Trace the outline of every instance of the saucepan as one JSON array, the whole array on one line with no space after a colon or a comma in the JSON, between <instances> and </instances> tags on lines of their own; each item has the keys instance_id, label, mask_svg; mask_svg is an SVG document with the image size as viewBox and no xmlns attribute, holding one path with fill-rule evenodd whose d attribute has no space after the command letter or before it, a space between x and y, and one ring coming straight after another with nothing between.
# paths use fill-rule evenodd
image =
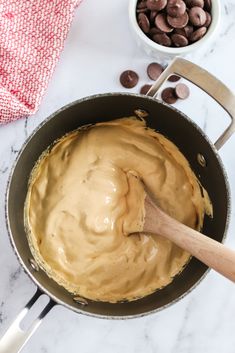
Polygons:
<instances>
[{"instance_id":1,"label":"saucepan","mask_svg":"<svg viewBox=\"0 0 235 353\"><path fill-rule=\"evenodd\" d=\"M141 299L129 302L110 303L106 302L99 302L73 296L51 279L39 268L30 251L24 227L24 204L27 191L29 176L34 165L43 151L57 139L69 132L81 126L133 115L135 111L148 113L146 118L148 126L158 131L175 143L187 159L201 183L209 193L213 206L213 218L205 216L202 232L207 235L212 235L218 242L223 242L229 221L230 205L230 193L226 174L218 152L235 130L235 96L225 85L206 71L192 63L177 57L168 67L152 87L146 96L137 94L115 93L97 95L78 100L64 107L45 120L32 134L22 147L11 172L6 195L6 219L12 246L23 268L37 286L37 292L20 313L5 334L0 342L0 352L11 353L19 352L31 335L54 305L59 304L78 313L100 318L119 319L136 318L162 310L182 298L194 288L204 277L209 268L194 257L181 273L166 287ZM192 82L206 92L226 110L231 118L231 123L214 144L208 138L200 128L191 120L175 108L157 100L155 96L161 85L172 74L176 74ZM50 300L26 332L20 329L20 323L32 306L42 294L48 295Z\"/></svg>"}]
</instances>

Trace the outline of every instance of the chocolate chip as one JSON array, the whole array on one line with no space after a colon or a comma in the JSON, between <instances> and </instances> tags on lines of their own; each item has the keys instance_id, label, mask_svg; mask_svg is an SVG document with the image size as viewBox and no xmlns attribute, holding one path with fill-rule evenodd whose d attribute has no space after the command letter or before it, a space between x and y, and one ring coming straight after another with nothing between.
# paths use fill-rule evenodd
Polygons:
<instances>
[{"instance_id":1,"label":"chocolate chip","mask_svg":"<svg viewBox=\"0 0 235 353\"><path fill-rule=\"evenodd\" d=\"M142 29L144 33L148 33L150 29L150 24L148 18L144 13L140 13L138 16L138 23L141 29Z\"/></svg>"},{"instance_id":2,"label":"chocolate chip","mask_svg":"<svg viewBox=\"0 0 235 353\"><path fill-rule=\"evenodd\" d=\"M176 33L171 35L171 39L175 46L178 47L183 47L188 45L188 39L184 36L180 34L179 34Z\"/></svg>"},{"instance_id":3,"label":"chocolate chip","mask_svg":"<svg viewBox=\"0 0 235 353\"><path fill-rule=\"evenodd\" d=\"M204 36L207 31L207 28L205 27L201 27L199 28L191 34L189 39L190 39L191 42L195 42L199 40Z\"/></svg>"},{"instance_id":4,"label":"chocolate chip","mask_svg":"<svg viewBox=\"0 0 235 353\"><path fill-rule=\"evenodd\" d=\"M121 83L123 87L127 88L131 88L135 87L138 82L139 78L138 74L135 72L131 70L125 70L120 76L120 83Z\"/></svg>"},{"instance_id":5,"label":"chocolate chip","mask_svg":"<svg viewBox=\"0 0 235 353\"><path fill-rule=\"evenodd\" d=\"M177 101L177 97L176 97L174 88L170 87L169 87L167 88L166 88L162 91L161 96L162 100L165 102L169 104L173 104Z\"/></svg>"},{"instance_id":6,"label":"chocolate chip","mask_svg":"<svg viewBox=\"0 0 235 353\"><path fill-rule=\"evenodd\" d=\"M150 36L152 36L156 34L162 34L162 31L155 27L152 27L149 32Z\"/></svg>"},{"instance_id":7,"label":"chocolate chip","mask_svg":"<svg viewBox=\"0 0 235 353\"><path fill-rule=\"evenodd\" d=\"M204 7L204 0L185 0L185 2L187 6L187 7L192 8L190 7L198 6L202 8Z\"/></svg>"},{"instance_id":8,"label":"chocolate chip","mask_svg":"<svg viewBox=\"0 0 235 353\"><path fill-rule=\"evenodd\" d=\"M168 20L169 25L175 28L182 28L186 26L188 22L189 18L188 19L188 15L186 11L182 16L178 17L172 17L168 15L167 18L167 22Z\"/></svg>"},{"instance_id":9,"label":"chocolate chip","mask_svg":"<svg viewBox=\"0 0 235 353\"><path fill-rule=\"evenodd\" d=\"M205 27L209 27L211 23L211 15L206 11L205 10L206 16L206 22L204 24Z\"/></svg>"},{"instance_id":10,"label":"chocolate chip","mask_svg":"<svg viewBox=\"0 0 235 353\"><path fill-rule=\"evenodd\" d=\"M161 45L169 47L172 43L170 38L164 33L160 34L156 34L153 36L153 40L157 43Z\"/></svg>"},{"instance_id":11,"label":"chocolate chip","mask_svg":"<svg viewBox=\"0 0 235 353\"><path fill-rule=\"evenodd\" d=\"M162 13L161 13L157 15L155 19L155 23L156 27L162 31L163 32L168 33L173 31L173 28L168 24L166 14Z\"/></svg>"},{"instance_id":12,"label":"chocolate chip","mask_svg":"<svg viewBox=\"0 0 235 353\"><path fill-rule=\"evenodd\" d=\"M167 0L147 0L147 3L146 4L149 10L150 9L152 11L159 11L165 8L167 4Z\"/></svg>"},{"instance_id":13,"label":"chocolate chip","mask_svg":"<svg viewBox=\"0 0 235 353\"><path fill-rule=\"evenodd\" d=\"M212 4L212 0L137 0L136 11L137 19L139 26L148 37L155 42L161 45L169 47L183 47L201 39L205 34L207 29L210 25L212 21L211 8Z\"/></svg>"},{"instance_id":14,"label":"chocolate chip","mask_svg":"<svg viewBox=\"0 0 235 353\"><path fill-rule=\"evenodd\" d=\"M188 37L192 34L193 30L193 26L188 25L183 28L179 28L175 29L175 33L180 34L186 37L186 38L190 38Z\"/></svg>"},{"instance_id":15,"label":"chocolate chip","mask_svg":"<svg viewBox=\"0 0 235 353\"><path fill-rule=\"evenodd\" d=\"M178 98L183 99L189 98L188 97L190 93L188 86L183 83L180 83L176 85L175 90L175 94Z\"/></svg>"},{"instance_id":16,"label":"chocolate chip","mask_svg":"<svg viewBox=\"0 0 235 353\"><path fill-rule=\"evenodd\" d=\"M189 18L191 23L195 26L200 27L204 25L206 21L206 14L204 10L200 7L196 6L197 7L192 7L189 11Z\"/></svg>"},{"instance_id":17,"label":"chocolate chip","mask_svg":"<svg viewBox=\"0 0 235 353\"><path fill-rule=\"evenodd\" d=\"M137 9L147 8L145 7L147 7L146 2L147 1L140 1L137 5Z\"/></svg>"},{"instance_id":18,"label":"chocolate chip","mask_svg":"<svg viewBox=\"0 0 235 353\"><path fill-rule=\"evenodd\" d=\"M174 30L174 33L181 34L181 35L185 35L185 33L184 28L178 28Z\"/></svg>"},{"instance_id":19,"label":"chocolate chip","mask_svg":"<svg viewBox=\"0 0 235 353\"><path fill-rule=\"evenodd\" d=\"M154 23L155 19L156 16L158 12L156 11L151 11L150 14L149 18L152 23Z\"/></svg>"},{"instance_id":20,"label":"chocolate chip","mask_svg":"<svg viewBox=\"0 0 235 353\"><path fill-rule=\"evenodd\" d=\"M205 10L210 11L211 11L212 4L211 0L204 0L204 6Z\"/></svg>"},{"instance_id":21,"label":"chocolate chip","mask_svg":"<svg viewBox=\"0 0 235 353\"><path fill-rule=\"evenodd\" d=\"M145 13L149 10L148 9L147 7L139 9L136 10L137 14L140 13Z\"/></svg>"},{"instance_id":22,"label":"chocolate chip","mask_svg":"<svg viewBox=\"0 0 235 353\"><path fill-rule=\"evenodd\" d=\"M140 90L140 94L142 94L146 95L149 90L152 86L150 84L146 84L142 86Z\"/></svg>"},{"instance_id":23,"label":"chocolate chip","mask_svg":"<svg viewBox=\"0 0 235 353\"><path fill-rule=\"evenodd\" d=\"M182 78L180 76L176 75L171 75L170 77L169 75L168 81L172 82L176 82L180 80Z\"/></svg>"},{"instance_id":24,"label":"chocolate chip","mask_svg":"<svg viewBox=\"0 0 235 353\"><path fill-rule=\"evenodd\" d=\"M188 39L190 35L191 35L193 31L193 26L188 25L184 27L184 28L185 35Z\"/></svg>"},{"instance_id":25,"label":"chocolate chip","mask_svg":"<svg viewBox=\"0 0 235 353\"><path fill-rule=\"evenodd\" d=\"M154 63L150 63L147 68L147 73L150 79L155 81L155 80L159 79L158 78L164 70L164 69L160 64L153 62Z\"/></svg>"},{"instance_id":26,"label":"chocolate chip","mask_svg":"<svg viewBox=\"0 0 235 353\"><path fill-rule=\"evenodd\" d=\"M167 4L167 9L166 7L167 14L173 17L178 17L182 16L185 12L186 10L186 6L184 1L180 0L169 0Z\"/></svg>"}]
</instances>

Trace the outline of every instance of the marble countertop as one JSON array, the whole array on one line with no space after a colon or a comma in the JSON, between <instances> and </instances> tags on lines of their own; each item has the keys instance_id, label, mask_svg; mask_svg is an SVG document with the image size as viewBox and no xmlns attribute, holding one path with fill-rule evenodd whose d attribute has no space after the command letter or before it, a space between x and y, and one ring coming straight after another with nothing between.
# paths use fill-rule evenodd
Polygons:
<instances>
[{"instance_id":1,"label":"marble countertop","mask_svg":"<svg viewBox=\"0 0 235 353\"><path fill-rule=\"evenodd\" d=\"M129 29L127 11L127 0L112 1L106 0L99 1L99 5L92 0L84 0L76 13L72 27L60 60L38 112L33 117L0 127L0 222L1 226L0 247L1 251L0 264L0 337L19 311L27 302L35 290L35 286L25 274L19 264L10 245L5 224L4 211L4 197L9 170L23 142L38 124L60 107L78 98L97 93L123 90L119 83L119 73L128 68L136 70L140 75L140 84L131 91L137 92L142 84L149 82L146 75L146 65L154 60L138 48L133 40ZM108 321L78 315L60 306L55 307L44 320L42 324L23 350L24 353L80 352L85 353L101 352L124 353L152 352L171 353L192 353L196 352L213 353L222 352L235 353L234 321L235 313L235 286L212 270L200 285L181 301L159 313L138 319L119 321ZM234 58L232 54L235 35L235 0L224 0L222 4L223 15L219 34L214 44L203 52L195 53L191 59L217 76L230 88L235 91L235 69ZM222 132L229 120L221 108L197 88L192 87L190 99L179 102L175 105L200 125L213 141ZM235 200L235 137L234 135L220 151L231 186L232 200ZM235 249L235 214L232 206L232 215L226 243Z\"/></svg>"}]
</instances>

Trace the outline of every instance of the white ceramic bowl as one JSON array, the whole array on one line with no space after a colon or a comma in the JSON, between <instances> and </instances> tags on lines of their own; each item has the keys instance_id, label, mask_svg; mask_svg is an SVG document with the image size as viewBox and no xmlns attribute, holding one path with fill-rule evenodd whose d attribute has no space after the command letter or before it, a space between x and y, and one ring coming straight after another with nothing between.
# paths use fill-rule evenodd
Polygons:
<instances>
[{"instance_id":1,"label":"white ceramic bowl","mask_svg":"<svg viewBox=\"0 0 235 353\"><path fill-rule=\"evenodd\" d=\"M137 22L136 15L136 10L137 0L129 0L129 19L131 28L138 45L149 55L156 58L165 60L169 60L176 56L184 56L202 48L205 44L209 45L215 37L217 31L219 26L221 15L221 9L220 0L212 0L212 12L211 10L212 21L208 30L206 34L198 41L194 43L187 46L178 48L174 47L166 47L158 44L153 41L149 38L144 33L140 28Z\"/></svg>"}]
</instances>

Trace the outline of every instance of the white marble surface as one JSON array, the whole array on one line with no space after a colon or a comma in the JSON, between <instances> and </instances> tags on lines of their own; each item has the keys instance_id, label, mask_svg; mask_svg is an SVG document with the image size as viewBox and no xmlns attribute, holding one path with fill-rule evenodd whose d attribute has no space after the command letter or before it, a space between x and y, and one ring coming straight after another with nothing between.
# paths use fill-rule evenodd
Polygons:
<instances>
[{"instance_id":1,"label":"white marble surface","mask_svg":"<svg viewBox=\"0 0 235 353\"><path fill-rule=\"evenodd\" d=\"M110 1L102 0L98 3L91 0L84 0L77 12L60 61L41 105L39 112L34 116L0 128L0 247L1 251L0 262L0 336L35 291L35 286L21 269L9 243L4 218L4 197L9 170L14 159L23 142L33 129L50 114L63 105L81 97L96 93L122 90L118 81L119 74L123 69L132 68L140 73L140 85L132 91L137 92L142 83L148 82L144 68L152 60L139 50L133 41L128 27L127 0ZM235 353L234 321L235 313L235 288L233 284L211 271L204 281L190 294L180 302L164 311L144 318L124 321L108 321L80 316L62 307L55 307L23 350L24 353L80 352L87 353L97 352L128 353L149 352L174 353L194 353L198 352L215 353L220 352ZM235 0L224 0L222 4L223 14L220 33L213 47L207 48L207 52L194 54L192 60L210 71L235 91L234 39L235 35ZM177 103L177 107L185 112L205 130L213 141L219 135L226 123L226 114L204 94L194 87L189 100ZM235 200L235 135L224 147L220 153L227 171L232 192L232 199ZM226 243L235 248L235 213L232 207L232 216Z\"/></svg>"}]
</instances>

